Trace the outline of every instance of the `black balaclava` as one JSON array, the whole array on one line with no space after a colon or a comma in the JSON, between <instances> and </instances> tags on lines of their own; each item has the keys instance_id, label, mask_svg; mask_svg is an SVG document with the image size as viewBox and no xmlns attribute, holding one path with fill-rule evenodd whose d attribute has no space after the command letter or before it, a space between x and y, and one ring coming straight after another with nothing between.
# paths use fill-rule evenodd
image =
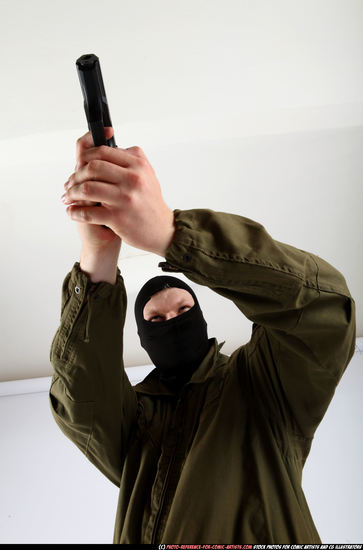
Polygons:
<instances>
[{"instance_id":1,"label":"black balaclava","mask_svg":"<svg viewBox=\"0 0 363 550\"><path fill-rule=\"evenodd\" d=\"M135 301L135 316L141 345L147 352L154 365L158 369L161 380L175 388L181 386L188 380L199 365L209 350L211 343L207 334L207 324L204 318L195 294L191 288L180 279L169 276L158 276L149 280L141 289ZM155 322L144 320L143 313L145 305L154 294L164 289L173 287L184 289L188 291L194 299L194 306L186 312L167 321Z\"/></svg>"}]
</instances>

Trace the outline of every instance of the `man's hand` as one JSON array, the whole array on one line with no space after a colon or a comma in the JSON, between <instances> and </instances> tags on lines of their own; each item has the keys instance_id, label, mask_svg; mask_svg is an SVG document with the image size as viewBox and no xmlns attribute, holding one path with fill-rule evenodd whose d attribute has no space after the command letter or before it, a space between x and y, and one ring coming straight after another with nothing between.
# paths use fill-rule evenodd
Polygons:
<instances>
[{"instance_id":1,"label":"man's hand","mask_svg":"<svg viewBox=\"0 0 363 550\"><path fill-rule=\"evenodd\" d=\"M77 141L77 170L69 179L63 199L64 204L68 205L67 212L70 217L79 223L82 240L92 244L92 246L102 246L118 237L130 245L165 257L165 253L173 238L175 230L173 213L163 200L160 186L153 169L140 147L132 147L127 149L113 148L107 146L93 147L92 136L89 132ZM112 129L107 129L106 138L112 136Z\"/></svg>"}]
</instances>

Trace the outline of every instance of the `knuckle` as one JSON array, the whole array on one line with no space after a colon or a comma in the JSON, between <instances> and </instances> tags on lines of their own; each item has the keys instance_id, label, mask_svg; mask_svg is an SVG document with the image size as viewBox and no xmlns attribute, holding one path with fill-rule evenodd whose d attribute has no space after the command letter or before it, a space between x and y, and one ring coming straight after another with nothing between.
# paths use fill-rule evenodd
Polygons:
<instances>
[{"instance_id":1,"label":"knuckle","mask_svg":"<svg viewBox=\"0 0 363 550\"><path fill-rule=\"evenodd\" d=\"M78 161L83 162L87 162L87 158L89 154L87 149L79 151L79 152L77 156Z\"/></svg>"},{"instance_id":2,"label":"knuckle","mask_svg":"<svg viewBox=\"0 0 363 550\"><path fill-rule=\"evenodd\" d=\"M138 157L137 162L138 167L142 169L145 169L149 164L146 158L144 157Z\"/></svg>"},{"instance_id":3,"label":"knuckle","mask_svg":"<svg viewBox=\"0 0 363 550\"><path fill-rule=\"evenodd\" d=\"M84 142L83 137L81 137L76 140L76 154L78 158L82 153L84 149Z\"/></svg>"},{"instance_id":4,"label":"knuckle","mask_svg":"<svg viewBox=\"0 0 363 550\"><path fill-rule=\"evenodd\" d=\"M100 162L100 161L96 159L92 159L88 162L87 167L87 175L91 178L96 176L99 168Z\"/></svg>"},{"instance_id":5,"label":"knuckle","mask_svg":"<svg viewBox=\"0 0 363 550\"><path fill-rule=\"evenodd\" d=\"M142 148L138 146L131 146L133 147L128 147L126 150L134 156L140 158L145 158L145 156L144 152Z\"/></svg>"},{"instance_id":6,"label":"knuckle","mask_svg":"<svg viewBox=\"0 0 363 550\"><path fill-rule=\"evenodd\" d=\"M135 154L139 156L143 156L144 154L144 153L141 147L137 146L135 146L134 149Z\"/></svg>"},{"instance_id":7,"label":"knuckle","mask_svg":"<svg viewBox=\"0 0 363 550\"><path fill-rule=\"evenodd\" d=\"M129 190L128 192L122 194L122 203L123 207L129 208L131 206L135 206L135 199L133 190Z\"/></svg>"},{"instance_id":8,"label":"knuckle","mask_svg":"<svg viewBox=\"0 0 363 550\"><path fill-rule=\"evenodd\" d=\"M91 221L91 217L89 213L88 209L81 208L79 212L81 220L85 222L87 222Z\"/></svg>"},{"instance_id":9,"label":"knuckle","mask_svg":"<svg viewBox=\"0 0 363 550\"><path fill-rule=\"evenodd\" d=\"M129 173L129 182L134 186L138 186L138 187L142 185L142 179L143 181L142 175L138 172L134 171Z\"/></svg>"},{"instance_id":10,"label":"knuckle","mask_svg":"<svg viewBox=\"0 0 363 550\"><path fill-rule=\"evenodd\" d=\"M98 149L102 156L105 157L109 151L109 147L106 145L102 145L98 147Z\"/></svg>"},{"instance_id":11,"label":"knuckle","mask_svg":"<svg viewBox=\"0 0 363 550\"><path fill-rule=\"evenodd\" d=\"M90 186L88 182L84 182L84 183L80 185L80 194L83 198L87 198L91 194L91 190Z\"/></svg>"}]
</instances>

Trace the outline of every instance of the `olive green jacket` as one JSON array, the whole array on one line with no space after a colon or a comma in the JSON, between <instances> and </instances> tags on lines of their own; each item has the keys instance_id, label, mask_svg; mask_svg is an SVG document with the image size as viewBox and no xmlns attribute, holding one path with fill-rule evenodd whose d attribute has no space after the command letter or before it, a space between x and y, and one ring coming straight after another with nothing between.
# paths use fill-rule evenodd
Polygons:
<instances>
[{"instance_id":1,"label":"olive green jacket","mask_svg":"<svg viewBox=\"0 0 363 550\"><path fill-rule=\"evenodd\" d=\"M52 343L51 356L54 372L50 393L51 408L57 424L98 469L120 489L114 537L114 543L153 543L186 544L319 543L320 539L313 522L301 486L302 472L316 428L323 417L355 348L355 305L342 275L320 257L272 239L261 225L245 217L208 210L175 210L176 234L166 254L165 271L179 271L198 284L205 285L233 302L253 324L251 339L228 357L220 352L221 346L215 341L201 365L179 394L173 394L159 380L155 369L143 381L132 388L123 366L123 331L126 309L126 293L120 272L115 285L104 282L93 285L76 263L63 286L61 323Z\"/></svg>"}]
</instances>

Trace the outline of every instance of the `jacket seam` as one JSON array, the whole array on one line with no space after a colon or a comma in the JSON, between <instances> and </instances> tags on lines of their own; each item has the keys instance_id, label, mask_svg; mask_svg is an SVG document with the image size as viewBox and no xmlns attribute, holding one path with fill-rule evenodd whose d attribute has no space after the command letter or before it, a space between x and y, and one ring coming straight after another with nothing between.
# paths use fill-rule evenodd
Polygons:
<instances>
[{"instance_id":1,"label":"jacket seam","mask_svg":"<svg viewBox=\"0 0 363 550\"><path fill-rule=\"evenodd\" d=\"M207 251L197 246L191 241L190 243L175 240L173 244L191 248L196 251L198 251L208 257L228 262L233 262L242 263L247 265L260 267L272 270L278 273L290 275L302 281L304 287L339 295L340 295L346 298L352 299L350 294L338 289L325 287L320 285L318 279L319 267L312 255L307 253L307 255L314 263L317 270L314 280L310 279L306 279L302 273L299 273L270 264L269 264L262 260L255 259L252 261L245 257L237 256L232 256L225 254L221 254L211 251ZM185 273L193 271L185 269L181 266ZM217 283L217 280L210 278L206 279ZM226 283L234 281L230 279L223 281ZM280 288L285 288L283 284ZM281 285L273 285L277 287ZM272 286L270 284L265 286Z\"/></svg>"},{"instance_id":2,"label":"jacket seam","mask_svg":"<svg viewBox=\"0 0 363 550\"><path fill-rule=\"evenodd\" d=\"M285 270L272 264L269 264L262 260L255 259L252 261L245 257L237 256L231 256L226 254L222 254L211 251L207 251L197 246L191 242L189 243L181 241L174 241L174 244L192 248L211 258L215 258L224 261L232 262L243 263L250 265L255 265L260 267L264 267L281 273L285 273L293 276L304 281L305 279L302 273L297 273L288 269Z\"/></svg>"}]
</instances>

